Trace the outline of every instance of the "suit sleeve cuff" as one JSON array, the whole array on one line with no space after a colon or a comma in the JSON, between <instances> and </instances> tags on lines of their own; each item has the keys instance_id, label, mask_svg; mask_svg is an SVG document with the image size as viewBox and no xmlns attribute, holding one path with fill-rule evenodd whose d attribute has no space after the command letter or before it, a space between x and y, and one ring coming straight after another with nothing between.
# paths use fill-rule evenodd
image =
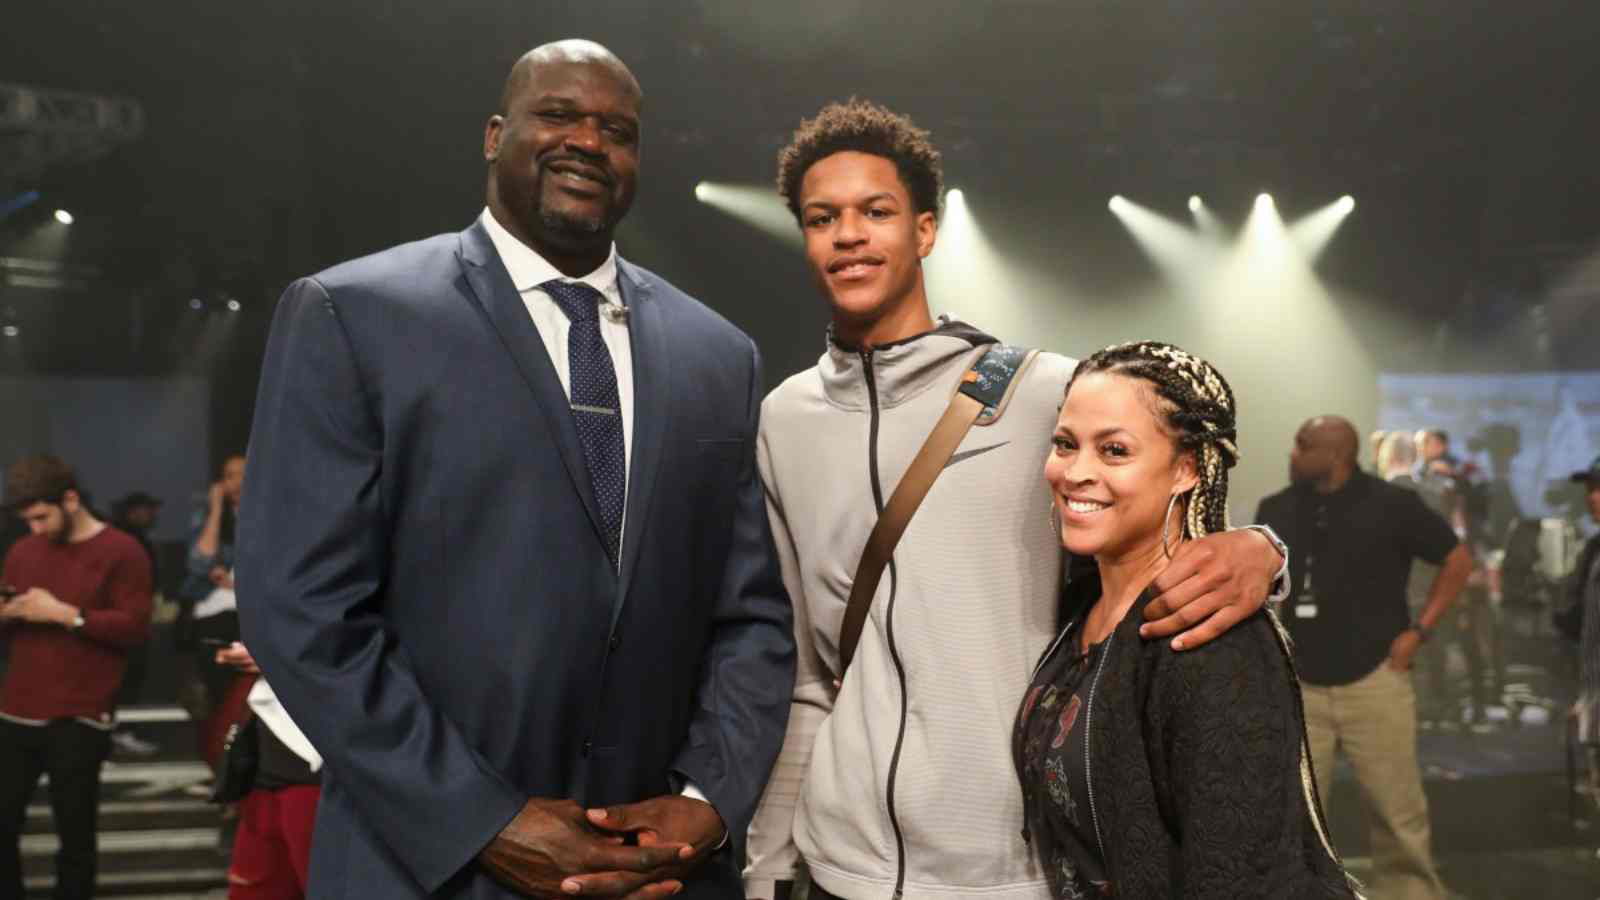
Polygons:
<instances>
[{"instance_id":1,"label":"suit sleeve cuff","mask_svg":"<svg viewBox=\"0 0 1600 900\"><path fill-rule=\"evenodd\" d=\"M680 791L680 795L706 803L713 806L700 788L691 780L686 780ZM723 837L713 849L718 852L727 846L730 836L728 830L725 825Z\"/></svg>"}]
</instances>

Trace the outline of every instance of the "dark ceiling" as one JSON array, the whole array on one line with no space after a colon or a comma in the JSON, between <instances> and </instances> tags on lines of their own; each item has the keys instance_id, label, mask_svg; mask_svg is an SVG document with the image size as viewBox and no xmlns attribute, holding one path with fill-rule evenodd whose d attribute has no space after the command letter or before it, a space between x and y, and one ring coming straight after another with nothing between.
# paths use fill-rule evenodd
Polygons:
<instances>
[{"instance_id":1,"label":"dark ceiling","mask_svg":"<svg viewBox=\"0 0 1600 900\"><path fill-rule=\"evenodd\" d=\"M1545 280L1600 238L1600 3L1416 1L1306 3L1149 0L1050 2L1043 0L822 0L805 4L707 0L564 3L480 0L440 3L287 0L271 5L52 1L9 13L0 44L0 83L128 97L144 106L145 134L98 157L10 180L5 196L37 188L42 200L0 222L0 255L63 253L88 271L89 287L46 299L39 290L0 287L0 304L52 340L34 342L30 367L159 369L184 362L187 298L241 297L246 309L222 348L239 387L251 382L269 301L290 277L399 241L464 226L481 206L480 133L507 66L526 48L557 37L587 36L608 44L632 65L647 90L644 185L623 237L624 251L667 274L761 338L819 326L820 314L797 259L691 200L696 180L770 181L774 154L798 120L827 100L862 94L911 113L945 149L947 175L1019 253L1053 254L1088 288L1111 293L1149 269L1104 205L1115 191L1177 217L1191 192L1237 220L1259 190L1272 190L1287 218L1353 193L1361 227L1345 229L1321 264L1325 278L1423 319L1465 316L1485 329L1548 291ZM65 251L41 240L40 227L56 206L79 216ZM813 357L820 340L768 355L774 367L791 370Z\"/></svg>"}]
</instances>

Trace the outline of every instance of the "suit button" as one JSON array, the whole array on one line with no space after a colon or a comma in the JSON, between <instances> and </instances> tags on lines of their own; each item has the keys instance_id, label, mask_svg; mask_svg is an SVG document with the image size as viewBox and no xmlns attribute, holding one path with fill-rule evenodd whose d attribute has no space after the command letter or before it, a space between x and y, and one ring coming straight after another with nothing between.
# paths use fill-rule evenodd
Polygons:
<instances>
[{"instance_id":1,"label":"suit button","mask_svg":"<svg viewBox=\"0 0 1600 900\"><path fill-rule=\"evenodd\" d=\"M621 640L620 633L613 632L609 640L609 648L614 651L620 647Z\"/></svg>"},{"instance_id":2,"label":"suit button","mask_svg":"<svg viewBox=\"0 0 1600 900\"><path fill-rule=\"evenodd\" d=\"M592 740L586 740L583 743L581 751L581 756L587 758L590 756L593 748Z\"/></svg>"}]
</instances>

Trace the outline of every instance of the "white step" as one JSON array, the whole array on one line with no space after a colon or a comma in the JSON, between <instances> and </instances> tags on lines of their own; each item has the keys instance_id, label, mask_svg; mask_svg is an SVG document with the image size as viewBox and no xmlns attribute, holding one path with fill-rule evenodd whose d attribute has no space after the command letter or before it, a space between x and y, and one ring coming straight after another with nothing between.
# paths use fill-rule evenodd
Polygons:
<instances>
[{"instance_id":1,"label":"white step","mask_svg":"<svg viewBox=\"0 0 1600 900\"><path fill-rule=\"evenodd\" d=\"M125 892L135 892L150 885L221 884L226 883L226 871L223 867L140 871L123 873L100 873L97 879L97 894L110 895ZM219 900L226 897L226 889L219 887L196 892L149 895L140 892L140 900ZM25 879L24 886L26 891L37 894L48 893L55 885L54 876L38 876Z\"/></svg>"},{"instance_id":2,"label":"white step","mask_svg":"<svg viewBox=\"0 0 1600 900\"><path fill-rule=\"evenodd\" d=\"M98 839L99 853L103 856L109 854L216 848L220 829L213 828L157 829L134 831L102 832ZM52 833L21 836L20 844L22 856L53 856L59 848L58 836Z\"/></svg>"}]
</instances>

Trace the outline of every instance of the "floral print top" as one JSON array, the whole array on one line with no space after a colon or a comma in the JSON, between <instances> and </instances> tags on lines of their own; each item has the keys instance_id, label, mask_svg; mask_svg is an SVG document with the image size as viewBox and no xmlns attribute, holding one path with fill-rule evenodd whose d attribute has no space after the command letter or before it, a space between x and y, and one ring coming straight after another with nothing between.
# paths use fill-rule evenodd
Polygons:
<instances>
[{"instance_id":1,"label":"floral print top","mask_svg":"<svg viewBox=\"0 0 1600 900\"><path fill-rule=\"evenodd\" d=\"M1062 900L1086 900L1110 895L1110 887L1091 812L1087 773L1087 740L1085 712L1094 673L1106 642L1091 645L1087 653L1081 652L1080 622L1073 623L1040 667L1026 695L1015 727L1014 750L1025 802L1024 836L1033 844L1045 870L1053 896Z\"/></svg>"}]
</instances>

